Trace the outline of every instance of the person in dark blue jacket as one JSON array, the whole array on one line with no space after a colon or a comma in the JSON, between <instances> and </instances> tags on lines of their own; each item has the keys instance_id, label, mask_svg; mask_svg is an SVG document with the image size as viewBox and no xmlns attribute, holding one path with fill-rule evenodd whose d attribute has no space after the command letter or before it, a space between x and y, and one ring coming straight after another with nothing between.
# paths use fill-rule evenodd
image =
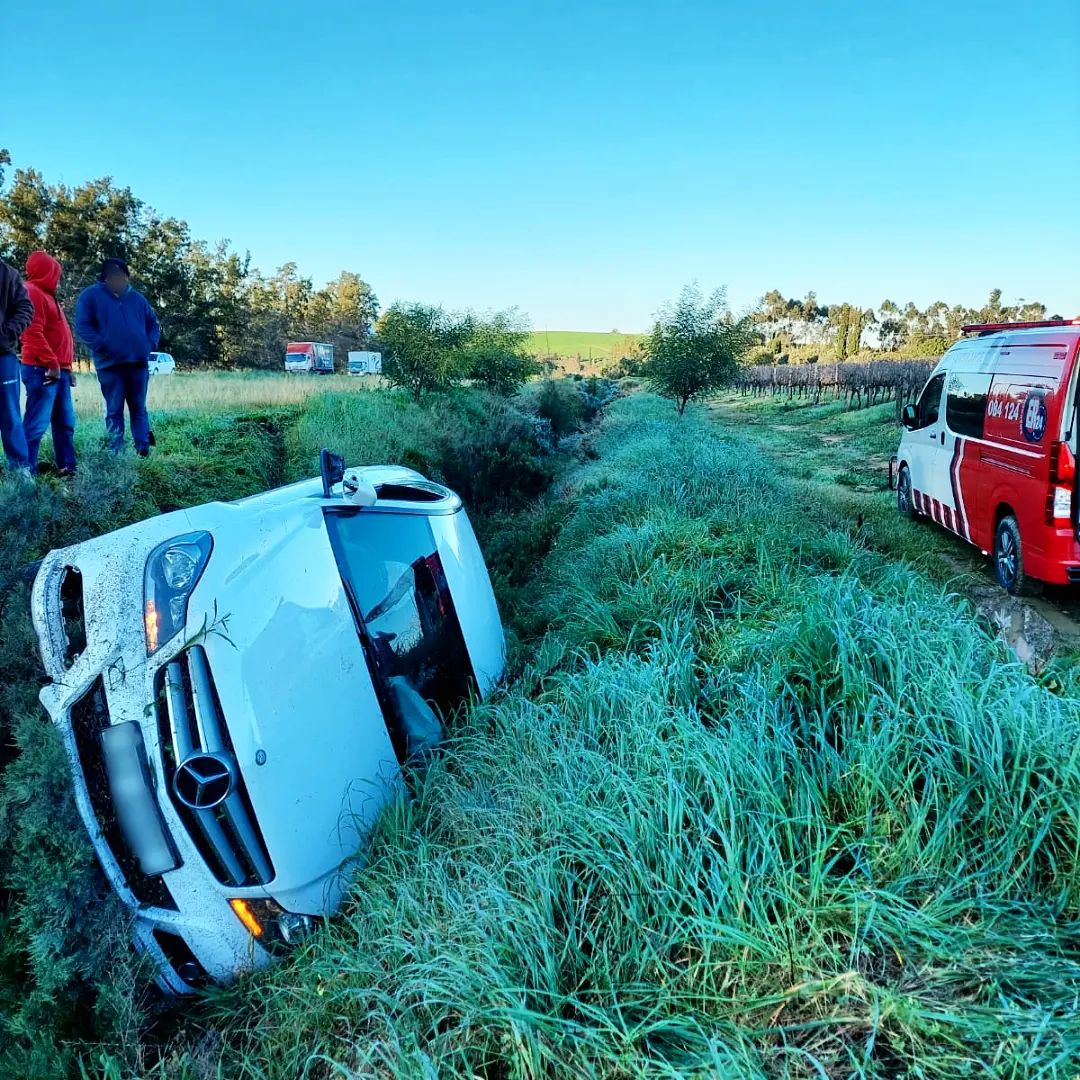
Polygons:
<instances>
[{"instance_id":1,"label":"person in dark blue jacket","mask_svg":"<svg viewBox=\"0 0 1080 1080\"><path fill-rule=\"evenodd\" d=\"M143 295L130 286L128 265L120 258L108 258L103 261L98 281L80 294L76 308L76 334L90 349L105 405L105 419L110 449L117 453L123 449L125 435L124 406L128 409L132 439L139 456L148 456L151 439L146 400L149 377L148 359L160 339L160 326L152 307Z\"/></svg>"}]
</instances>

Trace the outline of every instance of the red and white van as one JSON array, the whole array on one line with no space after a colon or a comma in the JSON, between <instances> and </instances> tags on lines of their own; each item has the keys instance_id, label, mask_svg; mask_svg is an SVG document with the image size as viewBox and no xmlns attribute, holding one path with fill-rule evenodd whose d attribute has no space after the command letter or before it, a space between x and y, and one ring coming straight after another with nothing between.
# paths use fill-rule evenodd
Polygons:
<instances>
[{"instance_id":1,"label":"red and white van","mask_svg":"<svg viewBox=\"0 0 1080 1080\"><path fill-rule=\"evenodd\" d=\"M897 509L909 516L927 516L993 556L997 579L1012 594L1035 592L1041 582L1057 584L1080 583L1080 548L1077 517L1077 378L1080 319L965 326L965 335L943 355L916 403L903 409L904 432L897 455Z\"/></svg>"}]
</instances>

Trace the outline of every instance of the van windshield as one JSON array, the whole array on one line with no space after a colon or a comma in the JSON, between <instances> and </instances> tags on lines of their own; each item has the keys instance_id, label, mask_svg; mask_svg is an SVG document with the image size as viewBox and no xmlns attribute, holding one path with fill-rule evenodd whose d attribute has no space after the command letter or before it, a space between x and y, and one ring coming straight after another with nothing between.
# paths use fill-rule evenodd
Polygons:
<instances>
[{"instance_id":1,"label":"van windshield","mask_svg":"<svg viewBox=\"0 0 1080 1080\"><path fill-rule=\"evenodd\" d=\"M384 709L393 715L391 686L403 681L444 720L469 699L474 687L473 673L457 615L428 518L412 514L328 512L325 519L335 557L354 610L354 617ZM393 736L401 718L389 714L388 721Z\"/></svg>"}]
</instances>

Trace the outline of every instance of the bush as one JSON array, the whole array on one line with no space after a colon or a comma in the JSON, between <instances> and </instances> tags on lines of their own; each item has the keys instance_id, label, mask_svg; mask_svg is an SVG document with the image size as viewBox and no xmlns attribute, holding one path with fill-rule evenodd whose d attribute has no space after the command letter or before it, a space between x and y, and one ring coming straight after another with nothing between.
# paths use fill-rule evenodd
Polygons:
<instances>
[{"instance_id":1,"label":"bush","mask_svg":"<svg viewBox=\"0 0 1080 1080\"><path fill-rule=\"evenodd\" d=\"M550 450L543 443L541 434L528 416L496 399L486 402L482 413L464 417L451 409L437 408L433 411L433 429L439 432L435 444L438 456L437 472L446 483L459 494L470 508L483 509L533 498L547 489L554 476Z\"/></svg>"},{"instance_id":2,"label":"bush","mask_svg":"<svg viewBox=\"0 0 1080 1080\"><path fill-rule=\"evenodd\" d=\"M549 421L554 437L559 438L579 430L585 418L586 407L584 399L572 380L564 379L549 379L541 383L534 399L534 405L539 416Z\"/></svg>"}]
</instances>

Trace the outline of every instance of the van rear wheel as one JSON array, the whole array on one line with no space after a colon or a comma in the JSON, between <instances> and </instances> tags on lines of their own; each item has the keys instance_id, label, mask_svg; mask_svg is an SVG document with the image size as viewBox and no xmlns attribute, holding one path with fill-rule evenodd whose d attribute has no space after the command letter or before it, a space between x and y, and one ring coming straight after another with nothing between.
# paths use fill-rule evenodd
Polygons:
<instances>
[{"instance_id":1,"label":"van rear wheel","mask_svg":"<svg viewBox=\"0 0 1080 1080\"><path fill-rule=\"evenodd\" d=\"M994 553L995 575L1000 585L1010 594L1016 596L1027 596L1036 595L1041 589L1041 583L1027 576L1024 571L1023 548L1018 523L1012 515L1003 518L999 523L995 534Z\"/></svg>"}]
</instances>

